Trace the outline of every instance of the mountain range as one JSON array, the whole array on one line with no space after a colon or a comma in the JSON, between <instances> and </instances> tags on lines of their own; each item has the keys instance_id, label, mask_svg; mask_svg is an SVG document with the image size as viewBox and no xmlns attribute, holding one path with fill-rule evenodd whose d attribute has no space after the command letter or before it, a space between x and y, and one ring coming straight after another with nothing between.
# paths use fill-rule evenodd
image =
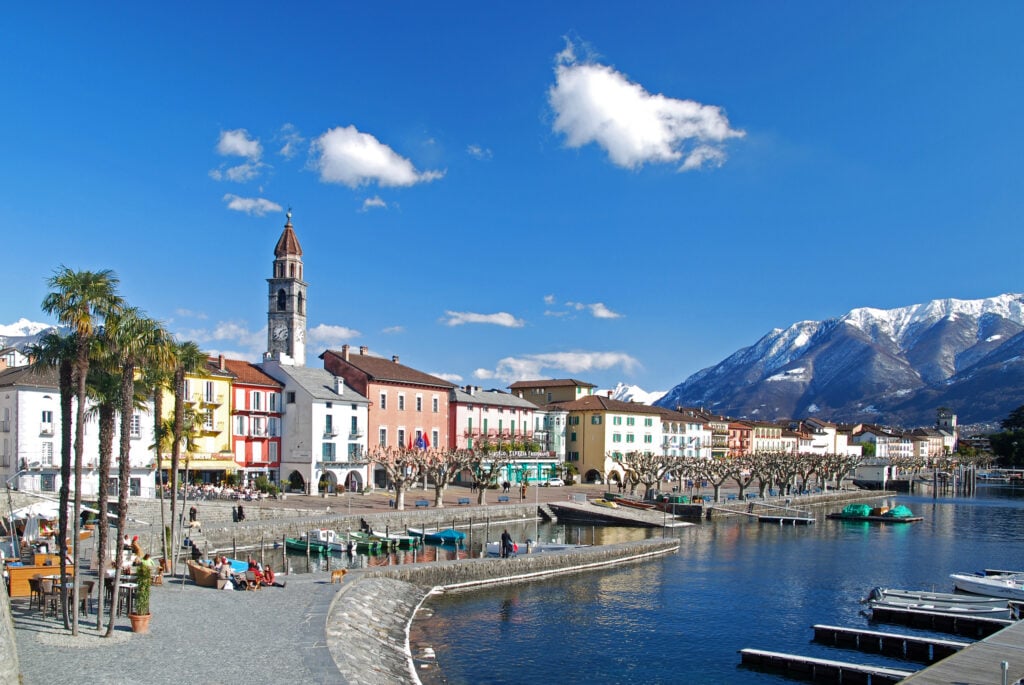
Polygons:
<instances>
[{"instance_id":1,"label":"mountain range","mask_svg":"<svg viewBox=\"0 0 1024 685\"><path fill-rule=\"evenodd\" d=\"M821 321L801 321L783 329L774 329L748 348L742 348L715 365L696 372L654 403L663 407L700 406L714 413L740 418L767 420L810 417L843 422L864 422L904 426L934 425L937 408L946 407L958 415L961 424L994 424L1024 403L1024 294L1004 294L996 297L974 300L945 299L893 309L857 308L838 318Z\"/></svg>"}]
</instances>

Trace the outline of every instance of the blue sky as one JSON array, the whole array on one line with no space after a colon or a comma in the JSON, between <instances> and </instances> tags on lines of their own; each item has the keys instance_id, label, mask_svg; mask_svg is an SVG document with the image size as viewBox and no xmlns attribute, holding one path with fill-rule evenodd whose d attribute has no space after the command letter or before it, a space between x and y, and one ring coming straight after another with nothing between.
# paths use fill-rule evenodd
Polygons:
<instances>
[{"instance_id":1,"label":"blue sky","mask_svg":"<svg viewBox=\"0 0 1024 685\"><path fill-rule=\"evenodd\" d=\"M0 74L7 102L1 110L0 210L5 220L6 297L0 299L0 324L46 319L39 309L48 276L58 267L115 270L127 299L209 351L257 359L266 345L266 280L288 206L304 250L312 353L348 342L462 384L503 387L516 378L576 377L607 388L620 381L662 391L779 326L840 315L857 306L888 308L948 297L970 299L1021 291L1024 68L1020 38L1024 4L919 2L655 3L332 3L254 4L186 3L93 8L81 3L7 7L0 22Z\"/></svg>"}]
</instances>

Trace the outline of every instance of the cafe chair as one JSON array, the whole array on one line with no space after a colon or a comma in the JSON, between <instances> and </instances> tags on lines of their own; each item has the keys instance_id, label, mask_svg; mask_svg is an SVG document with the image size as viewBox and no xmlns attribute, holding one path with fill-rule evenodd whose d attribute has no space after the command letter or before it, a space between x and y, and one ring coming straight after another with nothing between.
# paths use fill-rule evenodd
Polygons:
<instances>
[{"instance_id":1,"label":"cafe chair","mask_svg":"<svg viewBox=\"0 0 1024 685\"><path fill-rule=\"evenodd\" d=\"M84 615L88 615L92 592L94 587L94 581L90 580L86 580L81 582L79 590L81 610Z\"/></svg>"},{"instance_id":2,"label":"cafe chair","mask_svg":"<svg viewBox=\"0 0 1024 685\"><path fill-rule=\"evenodd\" d=\"M59 594L53 580L51 579L42 578L39 580L40 590L40 599L42 615L45 619L47 610L48 605L52 607L56 614L56 606Z\"/></svg>"}]
</instances>

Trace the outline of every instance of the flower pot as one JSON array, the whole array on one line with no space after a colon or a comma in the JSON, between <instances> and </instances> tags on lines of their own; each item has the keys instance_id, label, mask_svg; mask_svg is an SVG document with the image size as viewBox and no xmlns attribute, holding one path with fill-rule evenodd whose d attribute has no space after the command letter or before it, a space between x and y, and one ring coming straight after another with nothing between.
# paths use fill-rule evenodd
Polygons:
<instances>
[{"instance_id":1,"label":"flower pot","mask_svg":"<svg viewBox=\"0 0 1024 685\"><path fill-rule=\"evenodd\" d=\"M149 624L152 614L139 615L130 613L129 618L131 622L132 631L138 633L148 633Z\"/></svg>"}]
</instances>

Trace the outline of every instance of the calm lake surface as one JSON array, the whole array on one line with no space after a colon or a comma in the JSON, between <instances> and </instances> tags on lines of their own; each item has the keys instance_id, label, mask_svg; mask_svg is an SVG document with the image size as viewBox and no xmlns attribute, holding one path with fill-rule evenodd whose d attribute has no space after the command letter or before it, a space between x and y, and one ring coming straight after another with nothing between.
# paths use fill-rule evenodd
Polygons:
<instances>
[{"instance_id":1,"label":"calm lake surface","mask_svg":"<svg viewBox=\"0 0 1024 685\"><path fill-rule=\"evenodd\" d=\"M1024 569L1024 557L1017 539L1024 531L1024 488L986 486L973 498L933 499L929 496L902 496L885 501L907 505L925 521L911 524L886 525L830 521L823 516L842 507L815 508L816 523L809 526L781 526L745 521L707 523L667 532L682 542L679 554L623 568L584 573L545 581L459 593L431 600L432 619L415 622L410 637L414 649L431 646L447 683L792 683L789 679L740 667L738 650L754 648L911 669L920 665L813 644L813 623L913 633L913 628L869 624L859 602L873 586L953 591L949 573L987 568ZM596 536L598 544L661 535L663 531L611 528L582 529L540 526L541 539ZM518 540L536 535L533 525L514 532Z\"/></svg>"}]
</instances>

